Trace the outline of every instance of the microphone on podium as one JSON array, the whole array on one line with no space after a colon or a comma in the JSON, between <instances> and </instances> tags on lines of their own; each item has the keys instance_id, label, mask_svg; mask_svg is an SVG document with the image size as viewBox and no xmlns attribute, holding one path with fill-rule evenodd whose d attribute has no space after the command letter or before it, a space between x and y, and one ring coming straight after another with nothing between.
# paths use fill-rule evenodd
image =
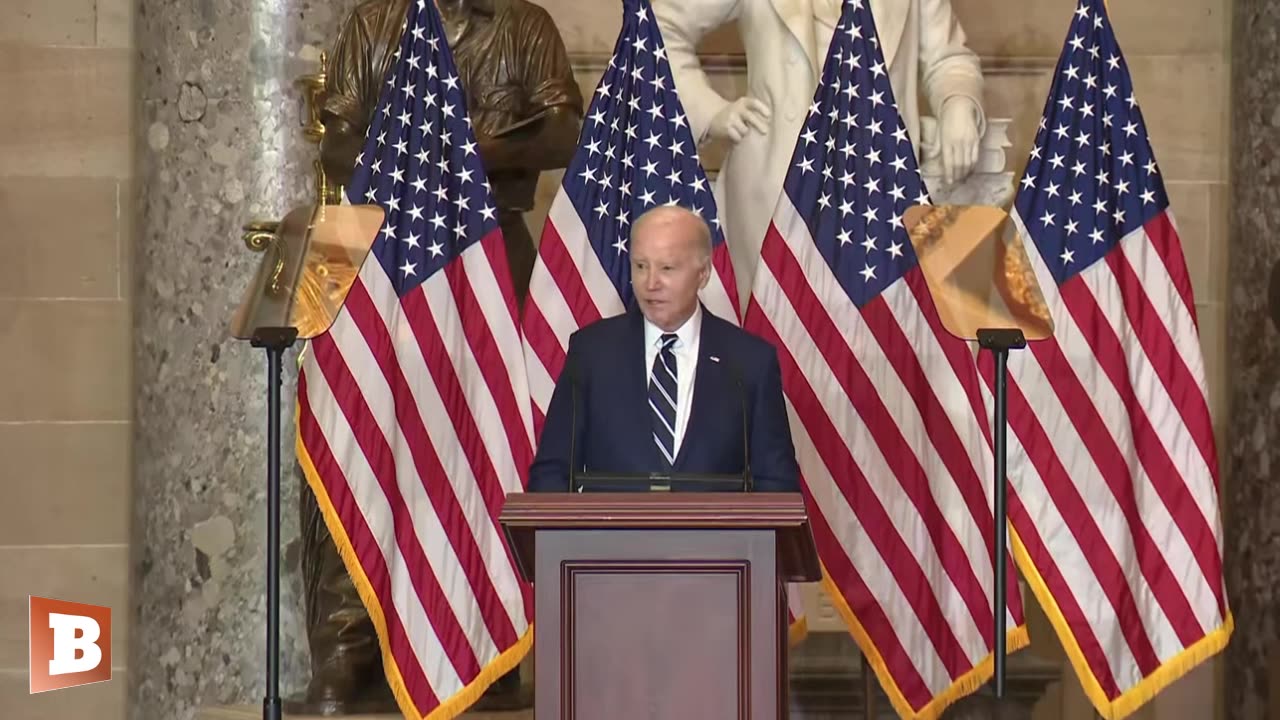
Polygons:
<instances>
[{"instance_id":1,"label":"microphone on podium","mask_svg":"<svg viewBox=\"0 0 1280 720\"><path fill-rule=\"evenodd\" d=\"M719 356L712 355L707 358L712 362L724 367L732 377L738 391L742 426L743 452L743 478L744 492L753 492L754 484L750 464L750 453L747 409L745 385L737 366L728 361L722 361Z\"/></svg>"},{"instance_id":2,"label":"microphone on podium","mask_svg":"<svg viewBox=\"0 0 1280 720\"><path fill-rule=\"evenodd\" d=\"M578 410L578 390L579 380L576 369L569 357L561 373L566 375L570 383L571 397L571 416L568 460L569 464L568 475L568 488L570 492L582 492L583 488L577 485L577 471L578 465L575 452L576 446L577 425L576 421Z\"/></svg>"}]
</instances>

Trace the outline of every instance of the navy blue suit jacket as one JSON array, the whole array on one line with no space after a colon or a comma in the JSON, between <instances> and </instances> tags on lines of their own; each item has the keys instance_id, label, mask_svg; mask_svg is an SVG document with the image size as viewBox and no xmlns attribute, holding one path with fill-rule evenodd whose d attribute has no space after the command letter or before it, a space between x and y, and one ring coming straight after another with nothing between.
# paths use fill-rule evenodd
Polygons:
<instances>
[{"instance_id":1,"label":"navy blue suit jacket","mask_svg":"<svg viewBox=\"0 0 1280 720\"><path fill-rule=\"evenodd\" d=\"M703 309L690 418L675 463L669 470L652 437L652 421L647 397L648 370L645 366L645 339L643 317L637 310L595 322L570 336L565 367L554 390L529 478L529 491L567 491L571 425L576 426L575 454L581 472L645 473L663 472L741 475L744 469L742 398L745 391L751 469L755 491L799 492L798 469L787 417L776 350L767 342ZM574 376L578 406L576 414L571 411Z\"/></svg>"}]
</instances>

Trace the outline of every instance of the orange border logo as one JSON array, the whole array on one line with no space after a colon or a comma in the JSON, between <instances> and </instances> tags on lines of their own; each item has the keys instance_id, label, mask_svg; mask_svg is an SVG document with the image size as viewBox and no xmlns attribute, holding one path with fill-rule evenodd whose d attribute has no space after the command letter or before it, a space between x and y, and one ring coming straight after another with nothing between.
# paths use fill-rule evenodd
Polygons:
<instances>
[{"instance_id":1,"label":"orange border logo","mask_svg":"<svg viewBox=\"0 0 1280 720\"><path fill-rule=\"evenodd\" d=\"M107 607L29 596L29 666L30 694L111 680L111 609Z\"/></svg>"}]
</instances>

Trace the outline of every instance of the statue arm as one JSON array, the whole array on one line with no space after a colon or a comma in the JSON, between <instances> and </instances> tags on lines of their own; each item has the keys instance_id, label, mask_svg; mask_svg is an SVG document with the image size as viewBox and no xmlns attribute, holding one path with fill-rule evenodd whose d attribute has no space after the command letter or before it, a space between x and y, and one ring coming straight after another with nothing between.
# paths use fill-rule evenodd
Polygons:
<instances>
[{"instance_id":1,"label":"statue arm","mask_svg":"<svg viewBox=\"0 0 1280 720\"><path fill-rule=\"evenodd\" d=\"M480 153L488 171L516 168L543 170L567 167L576 148L583 111L583 100L563 41L550 15L540 7L535 7L522 20L519 32L522 46L519 55L525 63L519 74L526 98L526 117L541 116L537 121L512 133L480 141Z\"/></svg>"},{"instance_id":2,"label":"statue arm","mask_svg":"<svg viewBox=\"0 0 1280 720\"><path fill-rule=\"evenodd\" d=\"M966 35L955 14L950 0L920 0L920 58L923 89L934 115L941 115L944 105L951 101L969 104L980 138L985 133L986 119L983 103L983 79L979 57L966 46Z\"/></svg>"},{"instance_id":3,"label":"statue arm","mask_svg":"<svg viewBox=\"0 0 1280 720\"><path fill-rule=\"evenodd\" d=\"M489 138L479 141L479 151L487 172L509 169L527 169L546 170L567 167L576 147L581 114L569 106L557 105L546 110L543 116L526 130L495 138Z\"/></svg>"},{"instance_id":4,"label":"statue arm","mask_svg":"<svg viewBox=\"0 0 1280 720\"><path fill-rule=\"evenodd\" d=\"M681 103L684 107L695 142L701 143L707 139L713 119L731 103L714 89L701 65L696 51L697 45L703 36L737 18L739 14L739 0L705 0L699 3L686 0L653 0L652 6L667 52L668 59Z\"/></svg>"}]
</instances>

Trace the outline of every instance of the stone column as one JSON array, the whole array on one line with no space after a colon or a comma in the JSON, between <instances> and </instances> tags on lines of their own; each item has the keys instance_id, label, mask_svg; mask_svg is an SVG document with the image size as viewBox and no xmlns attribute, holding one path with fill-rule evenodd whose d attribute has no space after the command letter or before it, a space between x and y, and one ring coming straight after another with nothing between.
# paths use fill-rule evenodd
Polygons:
<instances>
[{"instance_id":1,"label":"stone column","mask_svg":"<svg viewBox=\"0 0 1280 720\"><path fill-rule=\"evenodd\" d=\"M1273 717L1278 709L1267 680L1280 660L1280 502L1280 488L1274 463L1280 459L1280 337L1268 317L1267 290L1269 272L1280 256L1280 5L1263 0L1235 0L1232 40L1231 167L1232 198L1229 279L1228 375L1232 378L1231 419L1224 450L1229 470L1225 477L1226 572L1236 628L1226 655L1226 717L1231 720Z\"/></svg>"},{"instance_id":2,"label":"stone column","mask_svg":"<svg viewBox=\"0 0 1280 720\"><path fill-rule=\"evenodd\" d=\"M133 720L190 720L200 705L261 702L265 689L266 361L263 353L229 337L228 321L261 258L242 244L241 226L254 219L274 220L313 198L311 166L316 150L301 134L302 93L292 85L300 75L317 71L319 55L353 1L315 2L307 0L140 0L137 25L139 220L135 253L134 372L135 387L133 533L135 584L129 681ZM292 470L295 351L286 358L283 471L282 695L304 688L308 670L297 555L299 485Z\"/></svg>"}]
</instances>

